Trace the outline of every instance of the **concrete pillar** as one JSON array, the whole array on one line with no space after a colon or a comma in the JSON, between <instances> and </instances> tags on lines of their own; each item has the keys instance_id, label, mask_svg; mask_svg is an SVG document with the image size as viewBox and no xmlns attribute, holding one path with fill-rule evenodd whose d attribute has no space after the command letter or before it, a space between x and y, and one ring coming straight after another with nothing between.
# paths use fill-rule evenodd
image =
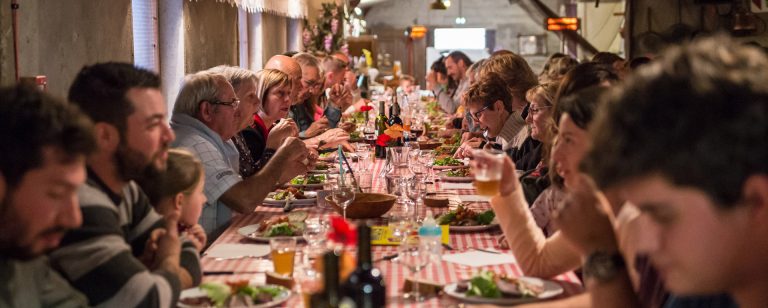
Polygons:
<instances>
[{"instance_id":1,"label":"concrete pillar","mask_svg":"<svg viewBox=\"0 0 768 308\"><path fill-rule=\"evenodd\" d=\"M303 51L303 42L302 35L303 27L302 20L298 19L287 18L287 51Z\"/></svg>"},{"instance_id":2,"label":"concrete pillar","mask_svg":"<svg viewBox=\"0 0 768 308\"><path fill-rule=\"evenodd\" d=\"M169 108L169 113L171 113L182 81L185 74L185 64L183 10L183 0L163 0L158 2L159 21L158 22L158 33L160 45L159 51L160 57L160 74L162 82L162 91Z\"/></svg>"},{"instance_id":3,"label":"concrete pillar","mask_svg":"<svg viewBox=\"0 0 768 308\"><path fill-rule=\"evenodd\" d=\"M238 12L238 65L243 68L249 68L249 63L248 32L248 12L239 7Z\"/></svg>"},{"instance_id":4,"label":"concrete pillar","mask_svg":"<svg viewBox=\"0 0 768 308\"><path fill-rule=\"evenodd\" d=\"M248 68L255 71L262 69L263 65L262 60L263 56L263 52L262 48L264 35L263 37L262 13L257 12L248 14L247 23L248 49Z\"/></svg>"}]
</instances>

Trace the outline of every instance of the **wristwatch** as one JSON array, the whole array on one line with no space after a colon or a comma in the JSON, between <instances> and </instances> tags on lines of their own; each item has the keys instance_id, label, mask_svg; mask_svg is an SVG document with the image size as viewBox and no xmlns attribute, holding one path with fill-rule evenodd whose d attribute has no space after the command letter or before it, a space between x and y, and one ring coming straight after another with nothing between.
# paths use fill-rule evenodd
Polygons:
<instances>
[{"instance_id":1,"label":"wristwatch","mask_svg":"<svg viewBox=\"0 0 768 308\"><path fill-rule=\"evenodd\" d=\"M606 282L611 280L616 276L619 271L623 270L626 266L623 256L618 252L596 251L589 255L586 260L583 268L585 276L586 277L594 279L599 282Z\"/></svg>"}]
</instances>

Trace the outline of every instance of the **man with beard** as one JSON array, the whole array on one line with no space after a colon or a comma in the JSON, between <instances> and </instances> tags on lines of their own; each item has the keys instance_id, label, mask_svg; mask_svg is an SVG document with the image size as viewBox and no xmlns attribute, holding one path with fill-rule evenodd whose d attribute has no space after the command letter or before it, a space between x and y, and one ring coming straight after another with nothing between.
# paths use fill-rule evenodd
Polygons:
<instances>
[{"instance_id":1,"label":"man with beard","mask_svg":"<svg viewBox=\"0 0 768 308\"><path fill-rule=\"evenodd\" d=\"M192 242L180 243L177 227L178 216L165 219L155 212L136 182L165 168L169 144L175 137L167 123L166 105L161 94L159 77L151 72L126 63L103 63L84 67L76 77L69 91L68 98L93 119L97 150L87 158L87 181L78 193L83 220L83 226L66 234L61 246L50 255L53 266L77 288L87 296L91 305L119 307L154 306L166 307L174 306L181 289L193 286L201 280L199 258Z\"/></svg>"},{"instance_id":2,"label":"man with beard","mask_svg":"<svg viewBox=\"0 0 768 308\"><path fill-rule=\"evenodd\" d=\"M66 231L80 226L82 219L77 202L77 190L85 180L85 158L95 147L92 132L92 123L73 106L31 89L17 86L0 90L0 132L3 140L0 144L0 201L0 258L0 307L50 307L54 306L79 307L88 305L86 298L74 289L50 267L44 253L57 247Z\"/></svg>"}]
</instances>

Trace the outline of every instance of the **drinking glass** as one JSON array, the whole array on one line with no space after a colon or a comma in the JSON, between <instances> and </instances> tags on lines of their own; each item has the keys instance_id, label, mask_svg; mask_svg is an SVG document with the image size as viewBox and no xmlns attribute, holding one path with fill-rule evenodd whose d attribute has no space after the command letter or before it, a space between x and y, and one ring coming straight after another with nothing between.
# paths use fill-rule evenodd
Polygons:
<instances>
[{"instance_id":1,"label":"drinking glass","mask_svg":"<svg viewBox=\"0 0 768 308\"><path fill-rule=\"evenodd\" d=\"M322 243L325 238L327 230L326 226L318 219L312 219L305 221L305 227L302 233L303 238L307 241L307 249L311 251L314 248L318 247Z\"/></svg>"},{"instance_id":2,"label":"drinking glass","mask_svg":"<svg viewBox=\"0 0 768 308\"><path fill-rule=\"evenodd\" d=\"M391 237L390 241L397 242L403 242L409 233L412 229L414 225L412 222L412 216L410 210L410 208L406 205L400 207L397 210L391 211L388 217L388 227L391 232Z\"/></svg>"},{"instance_id":3,"label":"drinking glass","mask_svg":"<svg viewBox=\"0 0 768 308\"><path fill-rule=\"evenodd\" d=\"M472 152L474 157L476 158L473 164L474 184L478 195L491 196L498 194L499 190L503 164L505 153L501 151L493 149L477 149Z\"/></svg>"},{"instance_id":4,"label":"drinking glass","mask_svg":"<svg viewBox=\"0 0 768 308\"><path fill-rule=\"evenodd\" d=\"M410 292L403 297L418 302L423 301L424 297L419 293L418 280L415 275L430 263L431 256L427 242L420 241L418 236L412 235L414 236L409 236L400 244L399 248L397 261L402 264L411 271L412 286Z\"/></svg>"},{"instance_id":5,"label":"drinking glass","mask_svg":"<svg viewBox=\"0 0 768 308\"><path fill-rule=\"evenodd\" d=\"M294 267L294 261L296 250L296 239L291 237L277 237L270 239L271 256L274 266L274 272L287 276L292 275Z\"/></svg>"},{"instance_id":6,"label":"drinking glass","mask_svg":"<svg viewBox=\"0 0 768 308\"><path fill-rule=\"evenodd\" d=\"M355 194L355 189L352 184L348 182L344 183L338 182L334 187L332 193L332 199L338 206L342 208L343 217L346 221L346 210L349 205L354 200Z\"/></svg>"},{"instance_id":7,"label":"drinking glass","mask_svg":"<svg viewBox=\"0 0 768 308\"><path fill-rule=\"evenodd\" d=\"M372 171L366 170L365 170L360 172L360 171L356 174L357 178L357 182L359 187L362 192L368 193L372 192L373 179L373 175Z\"/></svg>"},{"instance_id":8,"label":"drinking glass","mask_svg":"<svg viewBox=\"0 0 768 308\"><path fill-rule=\"evenodd\" d=\"M296 282L297 293L299 293L302 297L304 307L309 308L310 306L310 298L311 294L321 291L323 286L322 273L318 270L315 267L311 262L307 261L297 266L294 272L294 278Z\"/></svg>"},{"instance_id":9,"label":"drinking glass","mask_svg":"<svg viewBox=\"0 0 768 308\"><path fill-rule=\"evenodd\" d=\"M368 169L369 158L371 150L371 145L364 143L356 143L355 146L355 152L358 158L358 171L364 171Z\"/></svg>"}]
</instances>

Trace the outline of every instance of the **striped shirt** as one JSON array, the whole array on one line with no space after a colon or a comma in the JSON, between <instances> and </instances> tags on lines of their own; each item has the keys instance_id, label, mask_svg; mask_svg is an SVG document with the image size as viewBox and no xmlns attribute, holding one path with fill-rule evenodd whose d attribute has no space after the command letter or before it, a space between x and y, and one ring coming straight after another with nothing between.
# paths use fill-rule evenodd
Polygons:
<instances>
[{"instance_id":1,"label":"striped shirt","mask_svg":"<svg viewBox=\"0 0 768 308\"><path fill-rule=\"evenodd\" d=\"M81 187L78 194L83 220L82 227L67 233L58 249L50 254L51 264L76 288L85 294L91 305L114 307L170 307L175 305L180 292L180 281L176 274L162 270L151 271L136 257L141 256L152 231L165 225L161 217L151 206L146 196L135 182L130 182L122 188L122 196L112 193L95 174L89 170L87 183ZM184 241L182 245L180 265L189 272L196 284L201 281L199 256L192 243Z\"/></svg>"},{"instance_id":2,"label":"striped shirt","mask_svg":"<svg viewBox=\"0 0 768 308\"><path fill-rule=\"evenodd\" d=\"M506 151L512 148L521 146L527 135L526 121L520 116L519 112L514 112L509 115L504 124L496 139L496 142L502 145L502 150Z\"/></svg>"}]
</instances>

